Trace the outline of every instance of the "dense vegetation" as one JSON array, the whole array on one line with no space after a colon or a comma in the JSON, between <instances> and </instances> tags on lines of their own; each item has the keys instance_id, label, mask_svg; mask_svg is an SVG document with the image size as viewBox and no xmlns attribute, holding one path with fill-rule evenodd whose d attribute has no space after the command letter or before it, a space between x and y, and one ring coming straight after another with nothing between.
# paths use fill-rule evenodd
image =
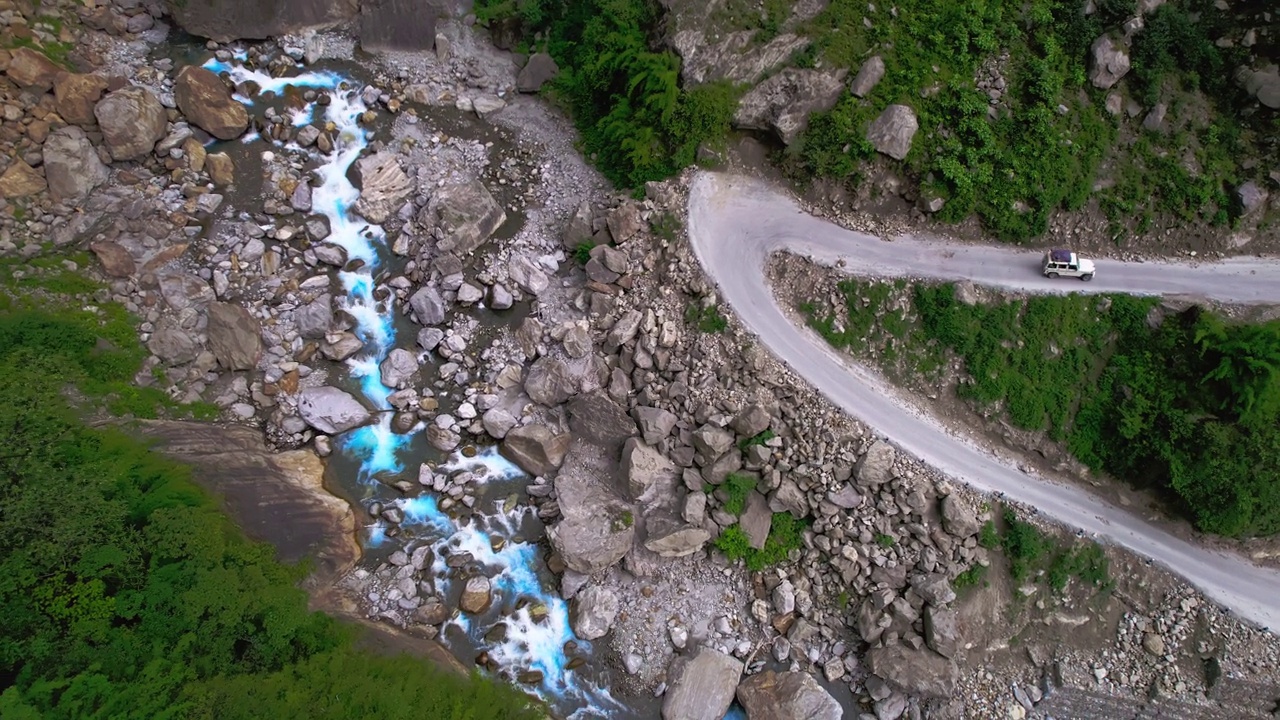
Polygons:
<instances>
[{"instance_id":1,"label":"dense vegetation","mask_svg":"<svg viewBox=\"0 0 1280 720\"><path fill-rule=\"evenodd\" d=\"M1003 415L1016 427L1045 432L1094 469L1160 490L1203 531L1230 536L1271 535L1280 529L1280 321L1261 324L1233 323L1196 306L1179 313L1164 313L1154 299L1125 296L1049 296L971 304L958 300L954 285L912 287L852 280L840 283L848 304L838 318L804 305L809 321L834 345L875 356L892 372L905 372L904 380L941 377L949 356L962 359L964 372L956 392L981 412ZM909 310L892 309L895 294L906 294Z\"/></svg>"},{"instance_id":2,"label":"dense vegetation","mask_svg":"<svg viewBox=\"0 0 1280 720\"><path fill-rule=\"evenodd\" d=\"M846 93L832 110L813 116L808 130L787 150L782 164L800 181L823 177L856 184L874 151L865 140L866 127L888 104L903 103L915 109L921 126L902 170L928 195L946 200L938 219L955 223L975 215L992 234L1018 242L1044 233L1054 211L1082 209L1093 198L1111 221L1113 237L1149 230L1158 220L1226 225L1235 218L1230 189L1256 172L1240 165L1258 138L1280 131L1280 118L1263 115L1244 120L1238 110L1249 103L1230 75L1249 53L1239 46L1220 47L1213 41L1229 31L1233 19L1211 0L1171 0L1147 15L1130 48L1133 68L1118 90L1140 103L1142 113L1161 102L1170 108L1164 132L1142 131L1141 117L1113 117L1104 108L1107 92L1094 88L1087 80L1090 43L1137 15L1137 0L1098 0L1094 13L1084 15L1080 0L901 0L889 6L850 0L832 0L816 18L789 29L813 41L790 62L801 67L858 69L872 53L884 57L887 74L866 99ZM476 13L481 22L515 24L527 50L548 50L563 70L552 89L574 115L586 150L610 179L625 188L664 177L694 162L698 146L723 138L741 89L714 83L689 88L680 82L680 60L662 44L670 24L655 0L479 0ZM779 0L727 0L716 7L705 26L709 31L755 30L754 48L779 34L792 8ZM995 104L976 79L999 75L1002 89Z\"/></svg>"},{"instance_id":3,"label":"dense vegetation","mask_svg":"<svg viewBox=\"0 0 1280 720\"><path fill-rule=\"evenodd\" d=\"M548 51L562 70L552 85L552 93L568 107L582 136L583 147L609 179L621 187L637 187L648 181L664 178L693 163L699 144L724 138L739 92L726 83L714 83L686 89L679 80L680 60L673 52L661 49L657 33L662 11L655 0L478 0L477 15L482 22L517 20L529 49Z\"/></svg>"},{"instance_id":4,"label":"dense vegetation","mask_svg":"<svg viewBox=\"0 0 1280 720\"><path fill-rule=\"evenodd\" d=\"M873 155L861 132L888 103L908 104L918 112L921 127L906 163L925 191L947 200L938 218L954 223L976 213L988 230L1007 240L1021 240L1042 234L1053 211L1080 209L1090 197L1104 155L1114 158L1116 183L1098 196L1118 235L1136 215L1134 230L1145 230L1157 211L1186 220L1198 218L1220 224L1229 221L1230 205L1223 185L1239 181L1237 159L1244 133L1231 117L1242 98L1226 70L1238 64L1243 51L1215 46L1228 17L1208 0L1173 0L1154 11L1134 40L1131 77L1125 79L1146 109L1162 100L1186 109L1188 118L1167 135L1141 131L1132 149L1120 141L1120 121L1104 111L1105 94L1086 81L1091 41L1136 14L1135 0L1102 0L1093 14L1083 15L1079 0L1039 0L1028 4L969 0L911 0L895 3L896 19L874 15L870 29L861 24L868 5L850 0L834 0L809 29L824 62L856 69L872 51L885 57L886 77L865 100L847 95L834 110L816 118L794 154L791 169L799 174L856 180L860 162ZM1007 84L995 105L973 82L980 70L998 69ZM1183 90L1202 90L1226 113L1196 112L1194 98Z\"/></svg>"},{"instance_id":5,"label":"dense vegetation","mask_svg":"<svg viewBox=\"0 0 1280 720\"><path fill-rule=\"evenodd\" d=\"M94 400L113 402L138 368L142 355L119 310L39 312L7 303L0 318L0 608L0 717L15 720L34 718L255 718L259 717L510 718L535 717L523 696L505 687L437 671L416 659L379 657L355 649L351 632L322 614L307 611L306 594L296 586L305 569L277 564L268 547L246 541L190 479L186 468L164 460L120 430L89 427L82 418ZM130 410L143 410L145 401L164 402L142 393L129 399Z\"/></svg>"},{"instance_id":6,"label":"dense vegetation","mask_svg":"<svg viewBox=\"0 0 1280 720\"><path fill-rule=\"evenodd\" d=\"M1110 586L1109 562L1100 545L1090 541L1063 543L1042 532L1034 525L1021 518L1010 508L1004 508L999 515L1002 529L998 530L994 520L985 523L980 532L980 544L989 550L1001 550L1008 560L1010 575L1016 582L1043 581L1056 591L1062 591L1073 577L1090 586L1104 590ZM953 586L959 590L978 584L985 572L985 566L976 564L958 575L953 581Z\"/></svg>"}]
</instances>

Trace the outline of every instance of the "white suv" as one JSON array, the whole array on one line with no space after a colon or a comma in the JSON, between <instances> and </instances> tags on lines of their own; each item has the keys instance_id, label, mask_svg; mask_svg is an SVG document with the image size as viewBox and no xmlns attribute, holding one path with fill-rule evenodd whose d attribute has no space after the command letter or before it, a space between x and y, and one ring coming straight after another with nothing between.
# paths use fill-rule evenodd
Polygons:
<instances>
[{"instance_id":1,"label":"white suv","mask_svg":"<svg viewBox=\"0 0 1280 720\"><path fill-rule=\"evenodd\" d=\"M1093 261L1081 258L1075 253L1068 250L1054 249L1044 255L1042 263L1042 274L1051 279L1055 279L1059 277L1076 277L1084 281L1089 281L1093 279L1095 272L1095 267Z\"/></svg>"}]
</instances>

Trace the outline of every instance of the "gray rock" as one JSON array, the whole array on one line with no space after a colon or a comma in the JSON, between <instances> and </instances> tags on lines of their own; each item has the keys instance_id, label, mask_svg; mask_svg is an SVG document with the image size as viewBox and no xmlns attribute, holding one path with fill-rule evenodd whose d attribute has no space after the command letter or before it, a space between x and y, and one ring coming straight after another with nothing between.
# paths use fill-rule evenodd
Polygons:
<instances>
[{"instance_id":1,"label":"gray rock","mask_svg":"<svg viewBox=\"0 0 1280 720\"><path fill-rule=\"evenodd\" d=\"M1163 132L1165 128L1165 118L1168 108L1165 103L1157 103L1148 113L1143 121L1143 127L1147 130L1153 132Z\"/></svg>"},{"instance_id":2,"label":"gray rock","mask_svg":"<svg viewBox=\"0 0 1280 720\"><path fill-rule=\"evenodd\" d=\"M722 720L734 698L735 691L743 670L743 664L732 657L704 645L686 662L672 674L674 678L664 698L662 709L663 720Z\"/></svg>"},{"instance_id":3,"label":"gray rock","mask_svg":"<svg viewBox=\"0 0 1280 720\"><path fill-rule=\"evenodd\" d=\"M222 367L231 371L241 371L254 370L263 352L260 323L244 308L238 305L216 302L209 305L207 331L210 349Z\"/></svg>"},{"instance_id":4,"label":"gray rock","mask_svg":"<svg viewBox=\"0 0 1280 720\"><path fill-rule=\"evenodd\" d=\"M1237 188L1236 194L1242 211L1242 215L1247 216L1253 215L1265 207L1269 198L1269 192L1255 181L1251 180L1244 183ZM48 155L46 142L46 175L48 175ZM54 187L53 182L50 178L50 188Z\"/></svg>"},{"instance_id":5,"label":"gray rock","mask_svg":"<svg viewBox=\"0 0 1280 720\"><path fill-rule=\"evenodd\" d=\"M472 284L464 282L457 290L457 299L459 303L466 306L470 306L475 304L484 298L484 291Z\"/></svg>"},{"instance_id":6,"label":"gray rock","mask_svg":"<svg viewBox=\"0 0 1280 720\"><path fill-rule=\"evenodd\" d=\"M678 474L675 465L658 450L633 437L626 441L622 449L622 464L628 484L628 491L633 500L647 504L653 502L655 493L661 494L673 492L677 484Z\"/></svg>"},{"instance_id":7,"label":"gray rock","mask_svg":"<svg viewBox=\"0 0 1280 720\"><path fill-rule=\"evenodd\" d=\"M1131 70L1131 64L1127 46L1123 42L1109 34L1098 37L1091 45L1089 79L1094 86L1100 89L1109 89Z\"/></svg>"},{"instance_id":8,"label":"gray rock","mask_svg":"<svg viewBox=\"0 0 1280 720\"><path fill-rule=\"evenodd\" d=\"M869 670L884 680L891 688L907 694L929 699L935 698L942 699L951 697L958 681L958 669L954 663L928 649L913 650L903 645L871 648L866 657Z\"/></svg>"},{"instance_id":9,"label":"gray rock","mask_svg":"<svg viewBox=\"0 0 1280 720\"><path fill-rule=\"evenodd\" d=\"M525 255L514 255L510 261L507 268L510 278L524 291L535 296L539 295L546 290L550 283L550 277L541 269L536 262Z\"/></svg>"},{"instance_id":10,"label":"gray rock","mask_svg":"<svg viewBox=\"0 0 1280 720\"><path fill-rule=\"evenodd\" d=\"M851 485L847 483L843 483L835 490L828 492L827 497L828 501L840 508L845 509L853 509L859 507L863 501L862 495Z\"/></svg>"},{"instance_id":11,"label":"gray rock","mask_svg":"<svg viewBox=\"0 0 1280 720\"><path fill-rule=\"evenodd\" d=\"M574 322L566 331L562 341L566 354L572 358L581 358L587 356L592 351L592 341L589 323L586 321Z\"/></svg>"},{"instance_id":12,"label":"gray rock","mask_svg":"<svg viewBox=\"0 0 1280 720\"><path fill-rule=\"evenodd\" d=\"M700 492L689 492L686 496L684 506L682 512L682 519L687 523L694 526L700 526L704 524L707 499L706 493Z\"/></svg>"},{"instance_id":13,"label":"gray rock","mask_svg":"<svg viewBox=\"0 0 1280 720\"><path fill-rule=\"evenodd\" d=\"M731 425L736 432L746 438L751 438L761 433L769 428L772 419L768 409L758 404L752 404L746 408L735 417Z\"/></svg>"},{"instance_id":14,"label":"gray rock","mask_svg":"<svg viewBox=\"0 0 1280 720\"><path fill-rule=\"evenodd\" d=\"M591 641L605 636L610 630L620 608L619 599L613 591L603 587L591 586L577 593L574 598L571 619L571 625L575 634L581 639Z\"/></svg>"},{"instance_id":15,"label":"gray rock","mask_svg":"<svg viewBox=\"0 0 1280 720\"><path fill-rule=\"evenodd\" d=\"M913 584L915 591L931 606L940 607L955 600L956 595L949 579L945 574L937 573L921 577Z\"/></svg>"},{"instance_id":16,"label":"gray rock","mask_svg":"<svg viewBox=\"0 0 1280 720\"><path fill-rule=\"evenodd\" d=\"M363 343L355 334L348 332L326 335L324 342L321 345L321 351L328 359L340 362L352 356L363 347Z\"/></svg>"},{"instance_id":17,"label":"gray rock","mask_svg":"<svg viewBox=\"0 0 1280 720\"><path fill-rule=\"evenodd\" d=\"M509 309L514 306L514 298L512 293L505 285L498 283L490 287L488 302L490 309L499 311Z\"/></svg>"},{"instance_id":18,"label":"gray rock","mask_svg":"<svg viewBox=\"0 0 1280 720\"><path fill-rule=\"evenodd\" d=\"M421 288L410 297L409 304L415 318L421 325L438 325L444 321L447 308L445 302L438 289L433 284Z\"/></svg>"},{"instance_id":19,"label":"gray rock","mask_svg":"<svg viewBox=\"0 0 1280 720\"><path fill-rule=\"evenodd\" d=\"M588 201L583 201L579 206L572 217L562 237L564 248L570 251L576 250L580 244L591 242L593 233L592 226L593 215Z\"/></svg>"},{"instance_id":20,"label":"gray rock","mask_svg":"<svg viewBox=\"0 0 1280 720\"><path fill-rule=\"evenodd\" d=\"M736 691L737 700L746 712L749 719L764 718L771 720L840 720L844 713L838 702L808 673L766 671L748 677L739 684Z\"/></svg>"},{"instance_id":21,"label":"gray rock","mask_svg":"<svg viewBox=\"0 0 1280 720\"><path fill-rule=\"evenodd\" d=\"M844 89L843 84L844 71L833 73L818 70L787 68L756 85L740 101L733 119L734 124L741 129L772 131L784 144L789 145L806 129L810 113L828 111L835 105Z\"/></svg>"},{"instance_id":22,"label":"gray rock","mask_svg":"<svg viewBox=\"0 0 1280 720\"><path fill-rule=\"evenodd\" d=\"M517 419L505 409L500 407L494 407L485 412L481 418L482 424L486 432L492 437L500 440L506 437L507 433L515 426Z\"/></svg>"},{"instance_id":23,"label":"gray rock","mask_svg":"<svg viewBox=\"0 0 1280 720\"><path fill-rule=\"evenodd\" d=\"M615 323L606 336L605 351L611 353L635 338L638 332L642 314L636 310L627 310Z\"/></svg>"},{"instance_id":24,"label":"gray rock","mask_svg":"<svg viewBox=\"0 0 1280 720\"><path fill-rule=\"evenodd\" d=\"M957 613L949 608L926 606L923 613L925 636L927 645L940 655L947 658L953 658L958 651L957 632Z\"/></svg>"},{"instance_id":25,"label":"gray rock","mask_svg":"<svg viewBox=\"0 0 1280 720\"><path fill-rule=\"evenodd\" d=\"M944 497L941 502L941 511L943 526L948 533L961 538L967 538L977 533L980 528L980 524L974 509L968 501L957 495L952 494Z\"/></svg>"},{"instance_id":26,"label":"gray rock","mask_svg":"<svg viewBox=\"0 0 1280 720\"><path fill-rule=\"evenodd\" d=\"M46 140L42 148L44 172L50 194L55 201L59 202L80 200L86 197L90 191L106 182L109 177L109 170L102 162L83 130L78 127L68 126L53 131Z\"/></svg>"},{"instance_id":27,"label":"gray rock","mask_svg":"<svg viewBox=\"0 0 1280 720\"><path fill-rule=\"evenodd\" d=\"M438 189L418 217L418 223L424 227L439 230L442 235L437 247L440 252L453 252L460 256L469 254L485 242L506 220L505 212L479 180L464 183L450 184Z\"/></svg>"},{"instance_id":28,"label":"gray rock","mask_svg":"<svg viewBox=\"0 0 1280 720\"><path fill-rule=\"evenodd\" d=\"M293 209L303 213L312 211L312 186L307 182L300 182L295 188L290 197L290 205Z\"/></svg>"},{"instance_id":29,"label":"gray rock","mask_svg":"<svg viewBox=\"0 0 1280 720\"><path fill-rule=\"evenodd\" d=\"M559 69L553 58L548 53L535 53L529 57L527 62L518 75L516 82L516 87L519 92L526 93L538 92L544 84L555 77Z\"/></svg>"},{"instance_id":30,"label":"gray rock","mask_svg":"<svg viewBox=\"0 0 1280 720\"><path fill-rule=\"evenodd\" d=\"M458 447L461 441L461 437L459 433L451 428L447 428L437 424L433 423L427 426L426 435L429 444L433 447L443 452L450 452Z\"/></svg>"},{"instance_id":31,"label":"gray rock","mask_svg":"<svg viewBox=\"0 0 1280 720\"><path fill-rule=\"evenodd\" d=\"M387 356L379 366L381 383L390 388L401 389L409 386L410 381L418 371L418 362L414 354L402 348L394 348Z\"/></svg>"},{"instance_id":32,"label":"gray rock","mask_svg":"<svg viewBox=\"0 0 1280 720\"><path fill-rule=\"evenodd\" d=\"M565 402L578 393L578 380L570 371L564 361L557 357L545 356L532 363L525 381L524 389L531 399L546 406L553 407Z\"/></svg>"},{"instance_id":33,"label":"gray rock","mask_svg":"<svg viewBox=\"0 0 1280 720\"><path fill-rule=\"evenodd\" d=\"M639 208L635 202L624 202L616 208L609 211L606 217L607 226L612 237L618 243L626 242L644 230L645 224Z\"/></svg>"},{"instance_id":34,"label":"gray rock","mask_svg":"<svg viewBox=\"0 0 1280 720\"><path fill-rule=\"evenodd\" d=\"M356 211L363 217L373 223L383 223L401 208L413 188L412 182L401 166L395 154L388 152L382 152L363 158L356 162L356 173L361 193L356 204Z\"/></svg>"},{"instance_id":35,"label":"gray rock","mask_svg":"<svg viewBox=\"0 0 1280 720\"><path fill-rule=\"evenodd\" d=\"M163 275L159 279L160 293L169 307L176 311L180 311L189 308L202 309L215 299L215 293L206 281L195 275L182 272L175 272Z\"/></svg>"},{"instance_id":36,"label":"gray rock","mask_svg":"<svg viewBox=\"0 0 1280 720\"><path fill-rule=\"evenodd\" d=\"M201 2L190 2L186 0L165 0L165 9L178 25L190 34L224 43L239 39L262 39L290 34L307 28L325 28L354 19L359 9L359 0L209 0Z\"/></svg>"},{"instance_id":37,"label":"gray rock","mask_svg":"<svg viewBox=\"0 0 1280 720\"><path fill-rule=\"evenodd\" d=\"M723 79L738 84L755 85L763 76L787 63L796 53L810 44L809 39L790 33L782 33L762 45L758 41L758 32L754 30L723 32L721 28L716 28L713 37L708 37L705 31L694 29L681 29L673 35L671 43L682 60L681 75L686 84L692 86Z\"/></svg>"},{"instance_id":38,"label":"gray rock","mask_svg":"<svg viewBox=\"0 0 1280 720\"><path fill-rule=\"evenodd\" d=\"M1246 92L1256 97L1261 104L1271 109L1280 109L1280 69L1273 65L1263 70L1251 71L1243 67L1237 77Z\"/></svg>"},{"instance_id":39,"label":"gray rock","mask_svg":"<svg viewBox=\"0 0 1280 720\"><path fill-rule=\"evenodd\" d=\"M637 434L636 422L626 413L626 409L615 402L602 390L595 390L589 393L576 397L568 406L570 430L578 437L604 448L612 455L619 451L626 440Z\"/></svg>"},{"instance_id":40,"label":"gray rock","mask_svg":"<svg viewBox=\"0 0 1280 720\"><path fill-rule=\"evenodd\" d=\"M373 419L372 414L354 397L341 389L325 386L305 388L299 393L297 405L299 415L311 426L323 433L331 435L338 434L366 424Z\"/></svg>"},{"instance_id":41,"label":"gray rock","mask_svg":"<svg viewBox=\"0 0 1280 720\"><path fill-rule=\"evenodd\" d=\"M876 701L874 705L875 711L875 720L897 720L903 716L907 709L908 701L904 695L890 691L889 695Z\"/></svg>"},{"instance_id":42,"label":"gray rock","mask_svg":"<svg viewBox=\"0 0 1280 720\"><path fill-rule=\"evenodd\" d=\"M158 141L164 137L167 127L167 114L159 99L148 88L131 86L107 94L95 106L94 113L107 148L113 160L122 161L138 159L150 153Z\"/></svg>"},{"instance_id":43,"label":"gray rock","mask_svg":"<svg viewBox=\"0 0 1280 720\"><path fill-rule=\"evenodd\" d=\"M669 436L677 421L677 417L672 413L664 409L638 405L632 409L632 416L637 422L645 443L649 445L656 445Z\"/></svg>"},{"instance_id":44,"label":"gray rock","mask_svg":"<svg viewBox=\"0 0 1280 720\"><path fill-rule=\"evenodd\" d=\"M693 445L700 459L700 465L708 466L727 452L733 446L734 436L732 432L709 424L705 424L692 434Z\"/></svg>"},{"instance_id":45,"label":"gray rock","mask_svg":"<svg viewBox=\"0 0 1280 720\"><path fill-rule=\"evenodd\" d=\"M767 499L757 491L752 490L747 497L746 507L739 521L740 527L746 535L752 548L763 549L771 528L772 514Z\"/></svg>"},{"instance_id":46,"label":"gray rock","mask_svg":"<svg viewBox=\"0 0 1280 720\"><path fill-rule=\"evenodd\" d=\"M869 58L863 63L851 84L851 93L855 96L861 98L866 97L882 79L886 70L885 64L881 56L877 55Z\"/></svg>"},{"instance_id":47,"label":"gray rock","mask_svg":"<svg viewBox=\"0 0 1280 720\"><path fill-rule=\"evenodd\" d=\"M648 527L648 537L644 544L646 549L664 558L685 557L701 550L710 538L710 533L702 528L685 525L677 521L650 521Z\"/></svg>"},{"instance_id":48,"label":"gray rock","mask_svg":"<svg viewBox=\"0 0 1280 720\"><path fill-rule=\"evenodd\" d=\"M867 128L866 139L876 150L897 160L903 160L910 151L913 139L919 127L914 110L906 105L895 104L888 106Z\"/></svg>"},{"instance_id":49,"label":"gray rock","mask_svg":"<svg viewBox=\"0 0 1280 720\"><path fill-rule=\"evenodd\" d=\"M542 424L531 424L513 429L506 433L501 450L504 455L530 474L536 476L543 476L560 467L572 439L568 433L556 434Z\"/></svg>"},{"instance_id":50,"label":"gray rock","mask_svg":"<svg viewBox=\"0 0 1280 720\"><path fill-rule=\"evenodd\" d=\"M324 293L305 305L295 310L294 317L299 335L308 339L324 337L329 331L333 324L332 297L329 293Z\"/></svg>"},{"instance_id":51,"label":"gray rock","mask_svg":"<svg viewBox=\"0 0 1280 720\"><path fill-rule=\"evenodd\" d=\"M148 350L165 362L172 364L184 364L195 359L202 349L198 336L181 327L177 320L170 316L166 315L160 318L147 344Z\"/></svg>"},{"instance_id":52,"label":"gray rock","mask_svg":"<svg viewBox=\"0 0 1280 720\"><path fill-rule=\"evenodd\" d=\"M635 537L634 516L631 508L598 485L595 481L570 473L561 473L555 480L556 492L564 519L547 530L549 542L560 555L568 568L586 575L593 575L619 562L632 548Z\"/></svg>"},{"instance_id":53,"label":"gray rock","mask_svg":"<svg viewBox=\"0 0 1280 720\"><path fill-rule=\"evenodd\" d=\"M362 0L360 15L360 47L367 52L401 51L406 52L424 52L433 50L437 41L436 25L440 11L440 6L432 3L423 3L416 0Z\"/></svg>"},{"instance_id":54,"label":"gray rock","mask_svg":"<svg viewBox=\"0 0 1280 720\"><path fill-rule=\"evenodd\" d=\"M893 477L893 466L896 460L896 450L886 441L878 439L858 462L856 473L859 484L865 487L877 487L886 483Z\"/></svg>"},{"instance_id":55,"label":"gray rock","mask_svg":"<svg viewBox=\"0 0 1280 720\"><path fill-rule=\"evenodd\" d=\"M808 515L811 509L808 497L791 478L784 478L774 492L770 495L769 504L771 512L790 512L794 516L799 518Z\"/></svg>"}]
</instances>

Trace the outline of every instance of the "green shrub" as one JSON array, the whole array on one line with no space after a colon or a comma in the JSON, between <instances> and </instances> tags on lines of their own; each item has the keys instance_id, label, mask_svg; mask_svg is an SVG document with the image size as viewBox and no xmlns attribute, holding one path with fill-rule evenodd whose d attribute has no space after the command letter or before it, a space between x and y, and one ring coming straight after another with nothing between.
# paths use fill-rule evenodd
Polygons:
<instances>
[{"instance_id":1,"label":"green shrub","mask_svg":"<svg viewBox=\"0 0 1280 720\"><path fill-rule=\"evenodd\" d=\"M894 537L888 534L878 533L873 540L880 546L886 548L892 547L896 545L896 541Z\"/></svg>"},{"instance_id":2,"label":"green shrub","mask_svg":"<svg viewBox=\"0 0 1280 720\"><path fill-rule=\"evenodd\" d=\"M718 307L713 305L702 305L695 301L686 306L685 321L694 326L703 333L721 333L728 327L728 319L721 314Z\"/></svg>"},{"instance_id":3,"label":"green shrub","mask_svg":"<svg viewBox=\"0 0 1280 720\"><path fill-rule=\"evenodd\" d=\"M572 254L575 261L584 266L592 259L591 252L596 246L594 242L584 242L577 245L574 249Z\"/></svg>"},{"instance_id":4,"label":"green shrub","mask_svg":"<svg viewBox=\"0 0 1280 720\"><path fill-rule=\"evenodd\" d=\"M748 570L757 571L786 561L790 552L803 547L803 532L807 525L802 521L795 518L789 513L775 513L772 517L771 529L763 549L759 550L752 548L746 535L739 525L735 524L725 529L715 541L715 546L731 560L744 560Z\"/></svg>"},{"instance_id":5,"label":"green shrub","mask_svg":"<svg viewBox=\"0 0 1280 720\"><path fill-rule=\"evenodd\" d=\"M987 570L987 566L975 563L955 577L952 582L953 589L958 593L981 582Z\"/></svg>"},{"instance_id":6,"label":"green shrub","mask_svg":"<svg viewBox=\"0 0 1280 720\"><path fill-rule=\"evenodd\" d=\"M277 563L269 546L248 542L189 478L189 470L151 453L144 444L118 430L90 428L64 398L68 360L89 358L96 345L85 342L97 329L69 323L59 337L50 318L7 317L3 328L7 351L0 356L0 501L0 607L0 672L7 686L0 698L0 717L216 718L397 716L406 707L431 707L432 718L540 718L522 694L501 685L441 673L420 660L377 657L355 648L353 632L324 615L309 611L306 593L297 587L306 570ZM125 364L106 363L92 370L108 380L125 374ZM42 355L36 348L57 348L57 355Z\"/></svg>"},{"instance_id":7,"label":"green shrub","mask_svg":"<svg viewBox=\"0 0 1280 720\"><path fill-rule=\"evenodd\" d=\"M745 509L747 499L749 495L757 487L757 478L751 475L739 473L730 473L726 478L723 486L726 497L724 503L724 510L738 517Z\"/></svg>"},{"instance_id":8,"label":"green shrub","mask_svg":"<svg viewBox=\"0 0 1280 720\"><path fill-rule=\"evenodd\" d=\"M749 438L742 439L739 443L739 449L745 452L749 448L755 446L762 446L777 436L771 429L767 429Z\"/></svg>"}]
</instances>

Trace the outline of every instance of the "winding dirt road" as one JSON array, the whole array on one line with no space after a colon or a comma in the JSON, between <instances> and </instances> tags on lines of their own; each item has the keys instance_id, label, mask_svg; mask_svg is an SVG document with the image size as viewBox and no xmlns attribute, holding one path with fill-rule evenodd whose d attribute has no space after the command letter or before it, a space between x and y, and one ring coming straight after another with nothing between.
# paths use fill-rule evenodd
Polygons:
<instances>
[{"instance_id":1,"label":"winding dirt road","mask_svg":"<svg viewBox=\"0 0 1280 720\"><path fill-rule=\"evenodd\" d=\"M1041 292L1077 291L1199 296L1235 303L1280 302L1280 263L1250 258L1199 264L1098 262L1095 281L1047 280L1038 275L1040 252L962 245L902 236L891 242L842 228L804 213L793 199L754 179L703 172L695 178L690 193L688 227L695 253L743 324L772 352L839 407L891 439L895 445L924 462L981 490L1002 493L1070 526L1090 532L1162 564L1241 617L1280 631L1280 571L1259 567L1237 555L1204 548L1174 536L1127 511L1114 507L1079 487L1025 473L966 439L952 435L934 417L915 409L874 373L844 360L813 331L793 324L778 304L763 272L770 254L786 250L830 266L843 259L845 271L860 275L926 277Z\"/></svg>"}]
</instances>

